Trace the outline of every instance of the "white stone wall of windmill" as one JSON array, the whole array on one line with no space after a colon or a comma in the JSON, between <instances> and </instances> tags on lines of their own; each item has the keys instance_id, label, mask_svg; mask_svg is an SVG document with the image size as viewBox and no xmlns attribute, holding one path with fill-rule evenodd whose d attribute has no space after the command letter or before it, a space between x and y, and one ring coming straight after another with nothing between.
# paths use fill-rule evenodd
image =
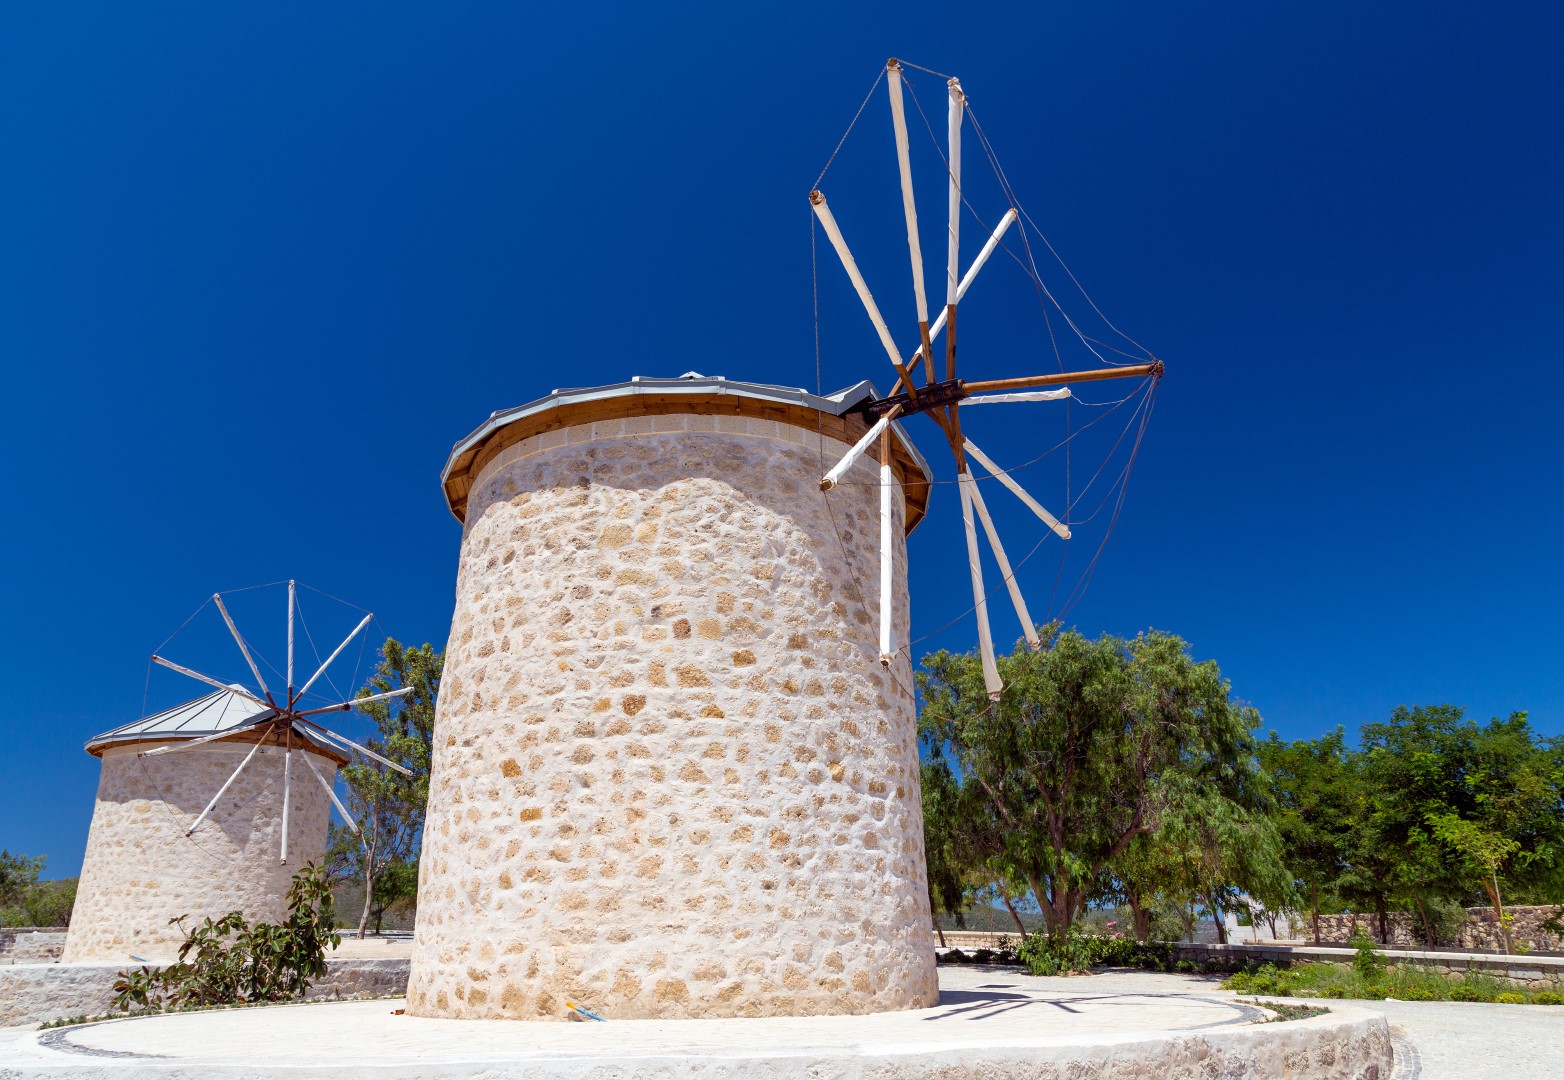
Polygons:
<instances>
[{"instance_id":1,"label":"white stone wall of windmill","mask_svg":"<svg viewBox=\"0 0 1564 1080\"><path fill-rule=\"evenodd\" d=\"M186 931L170 920L189 915L184 928L237 909L252 921L278 922L286 917L285 897L292 875L304 864L322 859L333 805L352 824L333 787L338 768L348 763L351 750L369 751L319 724L319 715L351 709L350 701L309 709L302 697L370 621L368 615L302 687L294 687L293 650L294 583L289 581L286 691L279 696L269 687L219 595L212 598L257 684L227 684L155 654L152 660L212 687L215 692L94 737L85 749L103 762L77 897L62 959L65 963L173 960Z\"/></svg>"},{"instance_id":2,"label":"white stone wall of windmill","mask_svg":"<svg viewBox=\"0 0 1564 1080\"><path fill-rule=\"evenodd\" d=\"M458 447L445 473L447 496L464 527L455 611L439 707L407 1009L417 1015L562 1020L570 1000L616 1018L858 1013L928 1006L937 995L925 876L912 679L904 649L880 663L880 472L862 460L828 503L819 486L823 463L839 460L870 426L851 409L875 396L867 383L826 399L795 390L693 376L558 393L495 418ZM886 507L894 587L886 625L900 643L908 629L905 535L927 502L926 467L897 429Z\"/></svg>"},{"instance_id":3,"label":"white stone wall of windmill","mask_svg":"<svg viewBox=\"0 0 1564 1080\"><path fill-rule=\"evenodd\" d=\"M331 804L324 791L314 784L292 786L288 827L289 862L278 858L282 837L281 747L263 746L194 835L188 832L216 790L229 779L250 751L248 746L217 742L185 754L144 759L138 745L99 745L89 749L102 757L100 779L76 903L62 959L66 962L128 962L133 956L156 961L173 959L185 934L168 920L187 913L199 919L240 909L250 920L281 921L286 915L284 898L291 876L303 863L323 857ZM313 746L305 751L329 783L344 758Z\"/></svg>"}]
</instances>

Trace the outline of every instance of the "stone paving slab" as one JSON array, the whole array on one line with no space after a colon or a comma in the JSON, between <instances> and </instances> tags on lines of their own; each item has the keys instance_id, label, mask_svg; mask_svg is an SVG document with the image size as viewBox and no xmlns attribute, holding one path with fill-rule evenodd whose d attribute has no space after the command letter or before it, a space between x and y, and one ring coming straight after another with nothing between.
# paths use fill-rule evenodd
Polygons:
<instances>
[{"instance_id":1,"label":"stone paving slab","mask_svg":"<svg viewBox=\"0 0 1564 1080\"><path fill-rule=\"evenodd\" d=\"M1263 1014L1237 1001L1174 989L1119 992L1093 978L1070 980L1066 991L1017 973L969 968L941 969L942 998L937 1008L866 1016L662 1021L558 1022L463 1021L394 1015L395 1001L311 1004L142 1018L0 1037L0 1078L126 1080L285 1075L295 1080L325 1076L412 1077L764 1077L984 1077L1143 1076L1180 1080L1202 1076L1389 1079L1390 1037L1382 1017L1335 1002L1328 1017L1257 1025Z\"/></svg>"}]
</instances>

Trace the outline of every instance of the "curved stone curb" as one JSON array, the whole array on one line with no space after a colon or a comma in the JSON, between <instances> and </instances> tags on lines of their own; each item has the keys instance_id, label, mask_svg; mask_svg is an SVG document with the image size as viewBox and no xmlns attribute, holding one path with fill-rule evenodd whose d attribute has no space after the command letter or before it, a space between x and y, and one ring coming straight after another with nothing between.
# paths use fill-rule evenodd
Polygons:
<instances>
[{"instance_id":1,"label":"curved stone curb","mask_svg":"<svg viewBox=\"0 0 1564 1080\"><path fill-rule=\"evenodd\" d=\"M547 1025L553 1036L540 1044L539 1025L392 1016L392 1003L320 1004L127 1020L23 1036L0 1063L3 1080L173 1080L281 1076L299 1080L353 1075L379 1080L548 1078L552 1080L827 1077L867 1080L1130 1078L1255 1080L1283 1075L1300 1080L1392 1080L1392 1040L1384 1017L1353 1007L1298 1021L1253 1024L1235 1003L1177 995L1031 995L974 991L948 992L941 1008L863 1018L800 1018ZM1161 1022L1190 1022L1185 1030L1133 1030L1126 1025L1136 1009Z\"/></svg>"}]
</instances>

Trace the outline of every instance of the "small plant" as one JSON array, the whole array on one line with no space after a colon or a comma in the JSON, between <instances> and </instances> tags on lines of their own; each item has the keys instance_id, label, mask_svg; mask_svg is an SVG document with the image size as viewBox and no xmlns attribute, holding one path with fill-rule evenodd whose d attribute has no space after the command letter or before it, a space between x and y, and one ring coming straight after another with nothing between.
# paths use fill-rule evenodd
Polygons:
<instances>
[{"instance_id":1,"label":"small plant","mask_svg":"<svg viewBox=\"0 0 1564 1080\"><path fill-rule=\"evenodd\" d=\"M1309 1018L1329 1013L1329 1009L1324 1007L1253 999L1244 1001L1240 999L1241 1003L1263 1008L1274 1014L1260 1022L1264 1023L1289 1021Z\"/></svg>"},{"instance_id":2,"label":"small plant","mask_svg":"<svg viewBox=\"0 0 1564 1080\"><path fill-rule=\"evenodd\" d=\"M1349 943L1356 950L1352 963L1353 968L1366 983L1377 983L1383 974L1383 961L1375 948L1375 942L1361 928L1357 928Z\"/></svg>"},{"instance_id":3,"label":"small plant","mask_svg":"<svg viewBox=\"0 0 1564 1080\"><path fill-rule=\"evenodd\" d=\"M1533 996L1533 1003L1539 1005L1555 1006L1564 1005L1564 994L1552 991L1540 991Z\"/></svg>"}]
</instances>

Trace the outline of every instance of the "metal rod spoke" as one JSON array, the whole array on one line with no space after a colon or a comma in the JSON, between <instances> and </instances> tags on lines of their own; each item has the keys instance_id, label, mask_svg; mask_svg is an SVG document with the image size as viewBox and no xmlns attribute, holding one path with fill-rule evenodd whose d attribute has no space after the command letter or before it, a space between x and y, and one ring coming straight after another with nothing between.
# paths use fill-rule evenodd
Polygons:
<instances>
[{"instance_id":1,"label":"metal rod spoke","mask_svg":"<svg viewBox=\"0 0 1564 1080\"><path fill-rule=\"evenodd\" d=\"M222 690L234 693L268 709L274 708L273 704L263 700L243 689L227 684L166 659L154 653L150 660L165 667Z\"/></svg>"},{"instance_id":2,"label":"metal rod spoke","mask_svg":"<svg viewBox=\"0 0 1564 1080\"><path fill-rule=\"evenodd\" d=\"M332 784L326 780L313 761L311 755L306 752L302 755L308 767L325 790L334 805L352 832L357 836L360 832L358 826L337 795Z\"/></svg>"},{"instance_id":3,"label":"metal rod spoke","mask_svg":"<svg viewBox=\"0 0 1564 1080\"><path fill-rule=\"evenodd\" d=\"M294 620L296 604L296 582L290 579L288 583L288 612L286 673L288 706L291 708L294 702L293 680L294 662Z\"/></svg>"},{"instance_id":4,"label":"metal rod spoke","mask_svg":"<svg viewBox=\"0 0 1564 1080\"><path fill-rule=\"evenodd\" d=\"M958 303L966 294L979 272L997 247L1006 231L1017 219L1018 213L1012 208L1003 217L960 282L956 294ZM931 340L945 328L949 312L949 306L938 313L926 336ZM931 362L926 343L921 343L908 367L914 366L921 354L927 363Z\"/></svg>"},{"instance_id":5,"label":"metal rod spoke","mask_svg":"<svg viewBox=\"0 0 1564 1080\"><path fill-rule=\"evenodd\" d=\"M294 699L295 702L302 697L351 641L373 619L373 614L367 614L364 618L327 659L305 685L298 692Z\"/></svg>"},{"instance_id":6,"label":"metal rod spoke","mask_svg":"<svg viewBox=\"0 0 1564 1080\"><path fill-rule=\"evenodd\" d=\"M909 394L916 397L916 389L912 379L900 356L898 349L832 213L823 194L817 190L810 193L811 206L837 253L880 339L881 343Z\"/></svg>"},{"instance_id":7,"label":"metal rod spoke","mask_svg":"<svg viewBox=\"0 0 1564 1080\"><path fill-rule=\"evenodd\" d=\"M239 775L259 750L262 743L258 741L227 780L219 789L192 825L186 831L185 835L189 836L199 827Z\"/></svg>"},{"instance_id":8,"label":"metal rod spoke","mask_svg":"<svg viewBox=\"0 0 1564 1080\"><path fill-rule=\"evenodd\" d=\"M219 732L188 741L164 746L143 752L142 756L153 756L184 751L205 744L248 732L272 722L273 718L269 716L261 720L225 731Z\"/></svg>"},{"instance_id":9,"label":"metal rod spoke","mask_svg":"<svg viewBox=\"0 0 1564 1080\"><path fill-rule=\"evenodd\" d=\"M291 746L285 749L284 764L284 784L281 829L281 839L280 862L284 864L287 862L291 797L291 759L292 755Z\"/></svg>"},{"instance_id":10,"label":"metal rod spoke","mask_svg":"<svg viewBox=\"0 0 1564 1080\"><path fill-rule=\"evenodd\" d=\"M347 711L363 704L399 697L413 692L416 687L404 687L399 689L358 698L333 705L299 712L298 716L311 716L334 711Z\"/></svg>"},{"instance_id":11,"label":"metal rod spoke","mask_svg":"<svg viewBox=\"0 0 1564 1080\"><path fill-rule=\"evenodd\" d=\"M978 485L974 482L969 489L973 505L977 513L997 562L1025 636L1031 649L1035 651L1040 650L1041 642L1024 600L1018 582L987 509Z\"/></svg>"},{"instance_id":12,"label":"metal rod spoke","mask_svg":"<svg viewBox=\"0 0 1564 1080\"><path fill-rule=\"evenodd\" d=\"M970 396L962 399L961 405L1013 403L1062 400L1072 397L1072 391L1067 387L1054 390L1028 391Z\"/></svg>"},{"instance_id":13,"label":"metal rod spoke","mask_svg":"<svg viewBox=\"0 0 1564 1080\"><path fill-rule=\"evenodd\" d=\"M221 595L214 592L213 599L221 615L267 700L273 704L269 690L252 656L222 600Z\"/></svg>"},{"instance_id":14,"label":"metal rod spoke","mask_svg":"<svg viewBox=\"0 0 1564 1080\"><path fill-rule=\"evenodd\" d=\"M894 658L893 637L893 571L894 549L893 510L893 481L889 435L889 431L883 428L880 438L880 609L879 614L880 662L888 667Z\"/></svg>"},{"instance_id":15,"label":"metal rod spoke","mask_svg":"<svg viewBox=\"0 0 1564 1080\"><path fill-rule=\"evenodd\" d=\"M947 323L946 346L946 380L955 379L956 351L956 307L959 300L959 234L961 203L961 172L960 135L964 109L964 97L958 80L952 77L948 82L949 103L948 116L948 152L947 163L949 172L948 201L947 285L946 309Z\"/></svg>"},{"instance_id":16,"label":"metal rod spoke","mask_svg":"<svg viewBox=\"0 0 1564 1080\"><path fill-rule=\"evenodd\" d=\"M902 69L897 60L892 59L887 63L889 93L900 176L902 196L918 322L926 326L929 321L924 275L924 265L918 228L903 98Z\"/></svg>"},{"instance_id":17,"label":"metal rod spoke","mask_svg":"<svg viewBox=\"0 0 1564 1080\"><path fill-rule=\"evenodd\" d=\"M1006 472L1001 469L968 439L964 444L967 452L1002 484L1013 493L1062 539L1068 540L1071 536L1071 530L1045 509Z\"/></svg>"},{"instance_id":18,"label":"metal rod spoke","mask_svg":"<svg viewBox=\"0 0 1564 1080\"><path fill-rule=\"evenodd\" d=\"M980 656L985 685L989 697L996 701L1002 692L1003 685L997 670L990 628L976 533L971 492L974 482L969 473L963 470L958 477L963 519L979 636Z\"/></svg>"},{"instance_id":19,"label":"metal rod spoke","mask_svg":"<svg viewBox=\"0 0 1564 1080\"><path fill-rule=\"evenodd\" d=\"M351 748L389 767L409 776L413 775L412 771L365 747L335 732L309 720L304 720L301 715L299 722L319 732L330 741L338 744L339 748Z\"/></svg>"}]
</instances>

